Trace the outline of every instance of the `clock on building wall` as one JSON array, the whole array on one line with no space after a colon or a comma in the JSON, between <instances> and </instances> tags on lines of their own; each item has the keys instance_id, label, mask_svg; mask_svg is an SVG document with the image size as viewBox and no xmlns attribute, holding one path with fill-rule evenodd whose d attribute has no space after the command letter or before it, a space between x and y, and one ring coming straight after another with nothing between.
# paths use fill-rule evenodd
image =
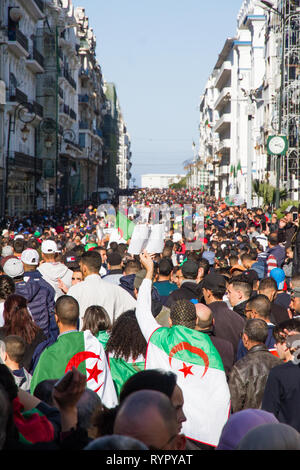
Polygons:
<instances>
[{"instance_id":1,"label":"clock on building wall","mask_svg":"<svg viewBox=\"0 0 300 470\"><path fill-rule=\"evenodd\" d=\"M273 135L268 137L267 144L267 149L269 154L274 155L282 155L286 154L288 147L288 140L286 136L282 135Z\"/></svg>"}]
</instances>

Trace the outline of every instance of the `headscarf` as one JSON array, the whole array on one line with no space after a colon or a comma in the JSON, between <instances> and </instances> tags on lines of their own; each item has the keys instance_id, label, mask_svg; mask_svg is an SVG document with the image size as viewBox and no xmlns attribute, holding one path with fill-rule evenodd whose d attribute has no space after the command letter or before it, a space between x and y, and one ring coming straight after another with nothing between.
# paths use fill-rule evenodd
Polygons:
<instances>
[{"instance_id":1,"label":"headscarf","mask_svg":"<svg viewBox=\"0 0 300 470\"><path fill-rule=\"evenodd\" d=\"M231 415L226 423L223 428L216 450L235 450L237 446L243 437L252 429L258 426L269 423L278 423L277 419L272 413L259 409L246 409L237 412Z\"/></svg>"}]
</instances>

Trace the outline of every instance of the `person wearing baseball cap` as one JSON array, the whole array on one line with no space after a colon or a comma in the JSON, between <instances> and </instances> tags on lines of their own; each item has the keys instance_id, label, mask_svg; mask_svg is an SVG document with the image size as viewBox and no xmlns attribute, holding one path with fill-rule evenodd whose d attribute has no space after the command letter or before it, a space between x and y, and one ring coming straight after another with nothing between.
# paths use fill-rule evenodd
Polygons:
<instances>
[{"instance_id":1,"label":"person wearing baseball cap","mask_svg":"<svg viewBox=\"0 0 300 470\"><path fill-rule=\"evenodd\" d=\"M227 289L226 280L224 276L218 273L210 273L204 277L202 285L203 296L206 304L212 311L214 322L214 332L216 336L222 338L231 342L234 349L234 357L236 357L240 336L243 330L245 320L240 315L229 308L227 304L223 299Z\"/></svg>"},{"instance_id":2,"label":"person wearing baseball cap","mask_svg":"<svg viewBox=\"0 0 300 470\"><path fill-rule=\"evenodd\" d=\"M178 278L180 287L172 292L165 301L165 306L170 307L176 301L182 299L186 299L188 300L195 299L198 301L201 291L198 281L199 269L198 263L192 259L188 259L184 261L180 267L180 269L177 273Z\"/></svg>"},{"instance_id":3,"label":"person wearing baseball cap","mask_svg":"<svg viewBox=\"0 0 300 470\"><path fill-rule=\"evenodd\" d=\"M44 279L54 288L55 292L55 302L58 297L64 294L59 285L59 279L63 282L68 289L72 286L72 270L67 267L63 262L57 261L56 256L60 251L58 248L57 244L54 240L48 239L43 241L41 247L42 257L43 263L40 264L37 269L41 274Z\"/></svg>"}]
</instances>

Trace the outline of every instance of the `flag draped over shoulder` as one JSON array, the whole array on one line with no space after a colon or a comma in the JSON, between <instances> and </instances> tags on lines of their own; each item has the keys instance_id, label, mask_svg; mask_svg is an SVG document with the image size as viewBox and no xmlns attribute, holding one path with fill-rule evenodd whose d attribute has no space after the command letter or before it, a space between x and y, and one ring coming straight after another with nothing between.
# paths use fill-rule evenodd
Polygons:
<instances>
[{"instance_id":1,"label":"flag draped over shoulder","mask_svg":"<svg viewBox=\"0 0 300 470\"><path fill-rule=\"evenodd\" d=\"M183 431L187 437L216 447L223 427L228 418L230 410L230 394L221 358L219 354L208 335L182 326L174 326L170 328L159 328L154 332L149 340L145 365L146 369L160 368L174 372L177 376L177 382L183 391L184 401L184 410L187 420L183 425Z\"/></svg>"},{"instance_id":2,"label":"flag draped over shoulder","mask_svg":"<svg viewBox=\"0 0 300 470\"><path fill-rule=\"evenodd\" d=\"M127 361L121 358L115 358L111 355L109 355L109 365L111 372L112 377L116 390L118 397L123 385L131 376L140 371L144 370L145 362L144 358L141 356L135 360L131 359Z\"/></svg>"},{"instance_id":3,"label":"flag draped over shoulder","mask_svg":"<svg viewBox=\"0 0 300 470\"><path fill-rule=\"evenodd\" d=\"M59 336L56 342L43 351L38 362L33 374L30 391L32 395L36 387L41 381L49 379L59 379L69 370L74 366L87 377L87 387L96 392L100 397L104 405L108 407L113 407L117 405L117 398L107 361L104 349L100 342L92 334L89 330L83 331L79 331L75 330L64 333Z\"/></svg>"},{"instance_id":4,"label":"flag draped over shoulder","mask_svg":"<svg viewBox=\"0 0 300 470\"><path fill-rule=\"evenodd\" d=\"M131 238L135 225L135 223L129 219L128 219L126 215L119 211L117 214L116 219L116 227L118 230L120 237L124 239L126 241Z\"/></svg>"}]
</instances>

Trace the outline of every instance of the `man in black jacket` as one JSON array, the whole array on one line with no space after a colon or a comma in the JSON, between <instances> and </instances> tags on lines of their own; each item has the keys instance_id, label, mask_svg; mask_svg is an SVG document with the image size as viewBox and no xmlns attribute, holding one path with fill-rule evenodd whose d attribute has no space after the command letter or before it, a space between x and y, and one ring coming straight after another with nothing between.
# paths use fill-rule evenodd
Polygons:
<instances>
[{"instance_id":1,"label":"man in black jacket","mask_svg":"<svg viewBox=\"0 0 300 470\"><path fill-rule=\"evenodd\" d=\"M226 282L225 277L217 273L210 273L203 279L203 293L206 305L211 309L214 321L214 332L215 336L231 342L234 350L234 356L236 359L237 350L240 337L242 331L245 323L245 321L240 315L229 308L226 302L223 301L223 297L226 291Z\"/></svg>"},{"instance_id":2,"label":"man in black jacket","mask_svg":"<svg viewBox=\"0 0 300 470\"><path fill-rule=\"evenodd\" d=\"M242 337L244 345L248 351L246 355L235 363L231 371L228 384L230 390L232 411L233 413L250 408L259 409L261 406L263 394L270 370L275 366L282 363L281 359L271 354L265 344L268 333L267 323L263 320L255 318L247 321L244 328Z\"/></svg>"},{"instance_id":3,"label":"man in black jacket","mask_svg":"<svg viewBox=\"0 0 300 470\"><path fill-rule=\"evenodd\" d=\"M183 299L191 300L193 299L198 300L200 292L200 288L198 282L199 268L198 264L194 261L189 259L183 263L180 270L177 273L178 279L179 277L180 287L169 295L165 303L166 307L170 307L175 301Z\"/></svg>"}]
</instances>

